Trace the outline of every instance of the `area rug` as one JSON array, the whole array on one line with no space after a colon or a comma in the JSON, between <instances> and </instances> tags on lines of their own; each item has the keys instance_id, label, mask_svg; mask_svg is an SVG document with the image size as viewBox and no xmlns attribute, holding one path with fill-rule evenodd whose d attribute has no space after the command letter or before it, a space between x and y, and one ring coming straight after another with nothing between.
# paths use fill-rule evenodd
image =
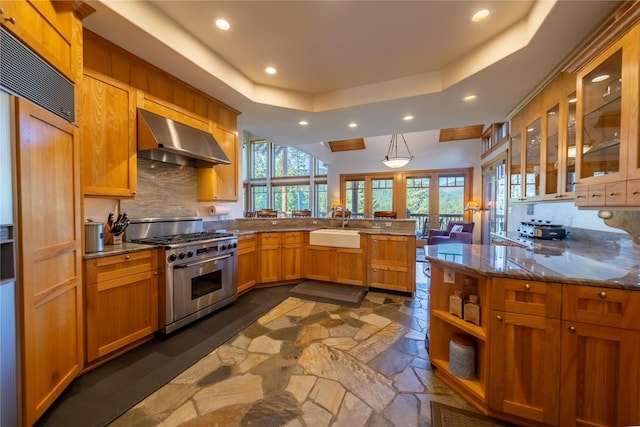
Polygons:
<instances>
[{"instance_id":1,"label":"area rug","mask_svg":"<svg viewBox=\"0 0 640 427\"><path fill-rule=\"evenodd\" d=\"M360 287L311 280L307 280L300 283L290 290L290 295L300 298L319 302L330 303L350 307L359 307L366 294L366 290Z\"/></svg>"},{"instance_id":2,"label":"area rug","mask_svg":"<svg viewBox=\"0 0 640 427\"><path fill-rule=\"evenodd\" d=\"M431 400L431 411L432 427L508 427L514 425L494 420L483 415L437 402Z\"/></svg>"}]
</instances>

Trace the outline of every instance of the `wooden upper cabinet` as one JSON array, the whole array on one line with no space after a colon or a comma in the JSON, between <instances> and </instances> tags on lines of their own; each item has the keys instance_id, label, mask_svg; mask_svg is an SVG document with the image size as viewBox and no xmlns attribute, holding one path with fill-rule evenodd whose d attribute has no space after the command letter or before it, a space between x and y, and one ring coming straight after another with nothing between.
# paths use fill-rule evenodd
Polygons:
<instances>
[{"instance_id":1,"label":"wooden upper cabinet","mask_svg":"<svg viewBox=\"0 0 640 427\"><path fill-rule=\"evenodd\" d=\"M229 165L217 165L212 168L202 168L198 170L198 201L238 201L238 152L236 132L231 131L218 126L214 131L214 136L231 162Z\"/></svg>"},{"instance_id":2,"label":"wooden upper cabinet","mask_svg":"<svg viewBox=\"0 0 640 427\"><path fill-rule=\"evenodd\" d=\"M86 69L81 86L80 107L80 116L83 146L83 187L85 196L132 197L136 194L137 165L136 136L136 90L116 80Z\"/></svg>"},{"instance_id":3,"label":"wooden upper cabinet","mask_svg":"<svg viewBox=\"0 0 640 427\"><path fill-rule=\"evenodd\" d=\"M62 74L72 81L76 81L82 65L81 60L81 25L74 15L74 1L7 1L1 0L0 5L0 25L32 49Z\"/></svg>"}]
</instances>

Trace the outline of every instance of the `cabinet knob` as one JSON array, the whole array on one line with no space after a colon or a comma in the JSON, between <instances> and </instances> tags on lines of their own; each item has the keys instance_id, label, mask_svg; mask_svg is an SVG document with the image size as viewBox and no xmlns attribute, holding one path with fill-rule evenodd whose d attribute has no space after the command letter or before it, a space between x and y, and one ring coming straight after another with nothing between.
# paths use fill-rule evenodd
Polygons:
<instances>
[{"instance_id":1,"label":"cabinet knob","mask_svg":"<svg viewBox=\"0 0 640 427\"><path fill-rule=\"evenodd\" d=\"M529 283L528 283L524 285L524 289L526 290L530 290L531 287Z\"/></svg>"},{"instance_id":2,"label":"cabinet knob","mask_svg":"<svg viewBox=\"0 0 640 427\"><path fill-rule=\"evenodd\" d=\"M16 24L16 19L15 17L11 17L9 18L5 18L5 21L7 21L13 24Z\"/></svg>"},{"instance_id":3,"label":"cabinet knob","mask_svg":"<svg viewBox=\"0 0 640 427\"><path fill-rule=\"evenodd\" d=\"M160 274L156 271L154 271L153 274L154 276L158 276Z\"/></svg>"},{"instance_id":4,"label":"cabinet knob","mask_svg":"<svg viewBox=\"0 0 640 427\"><path fill-rule=\"evenodd\" d=\"M379 269L375 268L374 267L373 272L377 272L378 270Z\"/></svg>"},{"instance_id":5,"label":"cabinet knob","mask_svg":"<svg viewBox=\"0 0 640 427\"><path fill-rule=\"evenodd\" d=\"M605 299L607 297L607 293L603 291L599 293L599 296L601 299Z\"/></svg>"},{"instance_id":6,"label":"cabinet knob","mask_svg":"<svg viewBox=\"0 0 640 427\"><path fill-rule=\"evenodd\" d=\"M573 326L569 326L571 327L568 327L569 332L574 333L576 332L576 328Z\"/></svg>"},{"instance_id":7,"label":"cabinet knob","mask_svg":"<svg viewBox=\"0 0 640 427\"><path fill-rule=\"evenodd\" d=\"M372 243L377 243L377 240L373 239L375 240L372 240Z\"/></svg>"},{"instance_id":8,"label":"cabinet knob","mask_svg":"<svg viewBox=\"0 0 640 427\"><path fill-rule=\"evenodd\" d=\"M4 14L4 8L0 7L0 15Z\"/></svg>"},{"instance_id":9,"label":"cabinet knob","mask_svg":"<svg viewBox=\"0 0 640 427\"><path fill-rule=\"evenodd\" d=\"M498 321L502 321L503 319L504 318L500 315L497 315L496 318Z\"/></svg>"},{"instance_id":10,"label":"cabinet knob","mask_svg":"<svg viewBox=\"0 0 640 427\"><path fill-rule=\"evenodd\" d=\"M138 193L136 191L132 191L131 193L132 195L136 195Z\"/></svg>"},{"instance_id":11,"label":"cabinet knob","mask_svg":"<svg viewBox=\"0 0 640 427\"><path fill-rule=\"evenodd\" d=\"M130 260L130 256L128 255L125 256L125 261L126 261Z\"/></svg>"}]
</instances>

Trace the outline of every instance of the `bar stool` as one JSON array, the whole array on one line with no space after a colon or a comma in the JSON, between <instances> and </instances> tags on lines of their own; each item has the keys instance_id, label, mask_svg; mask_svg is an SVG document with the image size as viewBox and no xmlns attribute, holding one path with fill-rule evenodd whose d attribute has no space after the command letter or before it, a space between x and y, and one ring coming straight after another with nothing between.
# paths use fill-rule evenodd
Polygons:
<instances>
[{"instance_id":1,"label":"bar stool","mask_svg":"<svg viewBox=\"0 0 640 427\"><path fill-rule=\"evenodd\" d=\"M296 210L292 211L291 216L294 217L310 217L311 215L311 211L307 209L303 209L305 210Z\"/></svg>"},{"instance_id":2,"label":"bar stool","mask_svg":"<svg viewBox=\"0 0 640 427\"><path fill-rule=\"evenodd\" d=\"M277 217L277 211L276 211L272 209L263 209L261 210L256 212L257 216L257 217L261 217L272 218Z\"/></svg>"}]
</instances>

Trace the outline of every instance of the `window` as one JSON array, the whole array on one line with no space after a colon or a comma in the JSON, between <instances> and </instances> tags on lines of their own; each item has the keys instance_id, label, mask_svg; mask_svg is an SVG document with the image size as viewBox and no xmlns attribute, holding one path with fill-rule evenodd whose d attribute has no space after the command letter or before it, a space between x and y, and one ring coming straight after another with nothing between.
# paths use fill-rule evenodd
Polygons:
<instances>
[{"instance_id":1,"label":"window","mask_svg":"<svg viewBox=\"0 0 640 427\"><path fill-rule=\"evenodd\" d=\"M407 219L416 219L416 234L426 234L428 229L429 217L430 177L407 177L405 185L405 202Z\"/></svg>"},{"instance_id":2,"label":"window","mask_svg":"<svg viewBox=\"0 0 640 427\"><path fill-rule=\"evenodd\" d=\"M245 153L244 157L246 171L251 171L244 178L243 188L246 195L244 211L256 211L267 208L275 209L279 212L289 213L294 210L310 209L317 216L326 216L328 203L327 176L328 166L323 162L315 158L295 147L282 147L265 140L255 140L244 146Z\"/></svg>"},{"instance_id":3,"label":"window","mask_svg":"<svg viewBox=\"0 0 640 427\"><path fill-rule=\"evenodd\" d=\"M309 155L294 147L281 147L273 144L273 162L272 177L291 177L310 176L310 157Z\"/></svg>"},{"instance_id":4,"label":"window","mask_svg":"<svg viewBox=\"0 0 640 427\"><path fill-rule=\"evenodd\" d=\"M447 176L439 178L439 222L438 227L430 227L444 229L450 221L464 220L465 192L465 176Z\"/></svg>"},{"instance_id":5,"label":"window","mask_svg":"<svg viewBox=\"0 0 640 427\"><path fill-rule=\"evenodd\" d=\"M292 210L301 210L310 208L309 197L310 187L308 183L304 185L276 185L272 186L273 202L273 208L280 212L285 212L289 215Z\"/></svg>"}]
</instances>

